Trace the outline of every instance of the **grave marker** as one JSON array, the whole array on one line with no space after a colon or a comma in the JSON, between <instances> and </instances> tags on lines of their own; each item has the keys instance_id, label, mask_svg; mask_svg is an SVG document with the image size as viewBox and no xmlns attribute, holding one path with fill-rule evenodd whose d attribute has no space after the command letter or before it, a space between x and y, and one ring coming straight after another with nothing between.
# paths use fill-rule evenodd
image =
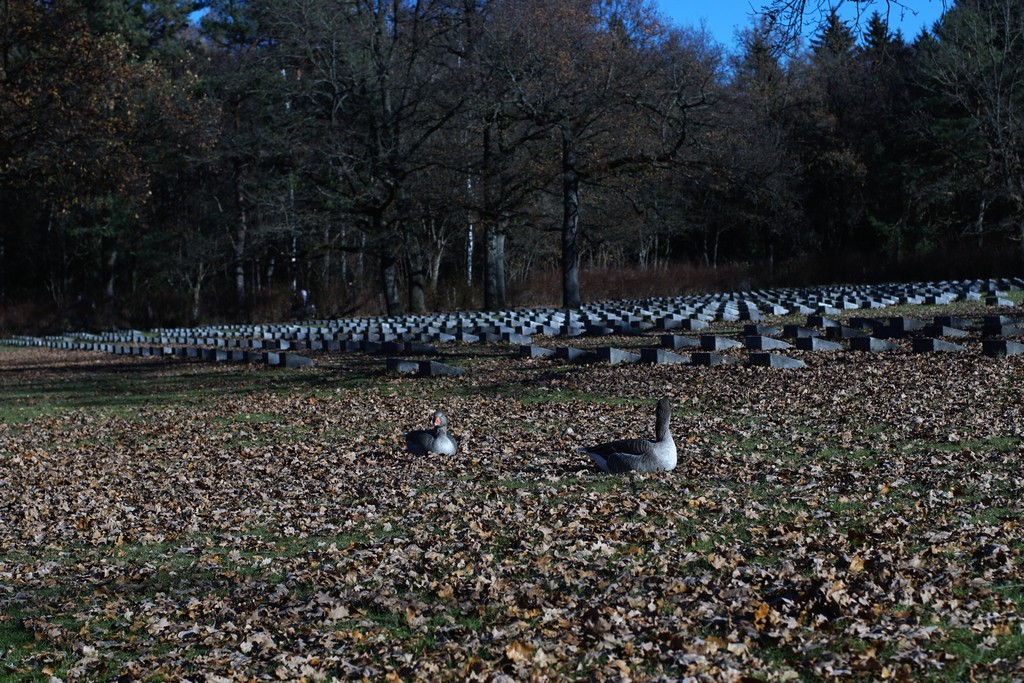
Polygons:
<instances>
[{"instance_id":1,"label":"grave marker","mask_svg":"<svg viewBox=\"0 0 1024 683\"><path fill-rule=\"evenodd\" d=\"M642 348L640 351L640 362L657 364L661 365L666 364L688 364L691 362L690 358L676 354L666 350L657 348Z\"/></svg>"},{"instance_id":2,"label":"grave marker","mask_svg":"<svg viewBox=\"0 0 1024 683\"><path fill-rule=\"evenodd\" d=\"M823 339L819 337L800 337L795 340L796 349L810 351L838 351L843 350L843 346L839 343Z\"/></svg>"},{"instance_id":3,"label":"grave marker","mask_svg":"<svg viewBox=\"0 0 1024 683\"><path fill-rule=\"evenodd\" d=\"M850 348L855 351L870 352L876 353L900 350L902 347L895 343L887 340L873 337L864 337L860 338L854 338L850 340Z\"/></svg>"},{"instance_id":4,"label":"grave marker","mask_svg":"<svg viewBox=\"0 0 1024 683\"><path fill-rule=\"evenodd\" d=\"M433 377L440 376L461 376L465 374L466 369L431 360L419 361L419 368L420 374Z\"/></svg>"},{"instance_id":5,"label":"grave marker","mask_svg":"<svg viewBox=\"0 0 1024 683\"><path fill-rule=\"evenodd\" d=\"M519 351L519 356L534 359L551 357L555 355L555 350L535 345L521 345Z\"/></svg>"},{"instance_id":6,"label":"grave marker","mask_svg":"<svg viewBox=\"0 0 1024 683\"><path fill-rule=\"evenodd\" d=\"M983 355L994 358L1001 358L1018 355L1024 353L1024 344L1003 339L984 339L982 343L983 345Z\"/></svg>"},{"instance_id":7,"label":"grave marker","mask_svg":"<svg viewBox=\"0 0 1024 683\"><path fill-rule=\"evenodd\" d=\"M945 352L955 352L966 350L963 346L942 340L928 337L914 337L912 341L912 349L914 353Z\"/></svg>"},{"instance_id":8,"label":"grave marker","mask_svg":"<svg viewBox=\"0 0 1024 683\"><path fill-rule=\"evenodd\" d=\"M752 353L750 356L750 365L757 366L788 369L794 369L806 367L806 362L780 354L764 353Z\"/></svg>"},{"instance_id":9,"label":"grave marker","mask_svg":"<svg viewBox=\"0 0 1024 683\"><path fill-rule=\"evenodd\" d=\"M748 349L764 351L786 349L792 348L792 345L787 342L769 337L763 336L747 336L745 339L745 345Z\"/></svg>"},{"instance_id":10,"label":"grave marker","mask_svg":"<svg viewBox=\"0 0 1024 683\"><path fill-rule=\"evenodd\" d=\"M596 349L597 359L606 361L611 365L616 365L622 363L637 363L641 357L637 354L616 348L604 347Z\"/></svg>"}]
</instances>

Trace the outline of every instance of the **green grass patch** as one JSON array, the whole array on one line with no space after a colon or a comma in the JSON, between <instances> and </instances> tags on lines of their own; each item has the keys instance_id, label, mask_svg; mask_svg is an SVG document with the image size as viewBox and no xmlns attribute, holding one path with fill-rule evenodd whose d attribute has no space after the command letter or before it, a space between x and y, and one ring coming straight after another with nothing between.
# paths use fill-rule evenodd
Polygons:
<instances>
[{"instance_id":1,"label":"green grass patch","mask_svg":"<svg viewBox=\"0 0 1024 683\"><path fill-rule=\"evenodd\" d=\"M33 633L23 625L24 614L19 611L10 611L0 616L0 680L16 683L30 683L50 681L52 677L65 678L75 659L75 654L69 649L47 647L46 641L37 641Z\"/></svg>"}]
</instances>

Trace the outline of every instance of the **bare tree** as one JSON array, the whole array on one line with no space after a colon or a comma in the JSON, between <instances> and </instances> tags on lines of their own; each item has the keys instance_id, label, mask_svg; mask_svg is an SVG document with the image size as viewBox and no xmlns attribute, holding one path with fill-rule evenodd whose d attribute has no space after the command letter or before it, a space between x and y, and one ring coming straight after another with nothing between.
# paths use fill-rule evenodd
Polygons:
<instances>
[{"instance_id":1,"label":"bare tree","mask_svg":"<svg viewBox=\"0 0 1024 683\"><path fill-rule=\"evenodd\" d=\"M978 175L977 212L973 227L981 237L992 214L997 222L1016 230L1024 258L1024 110L1024 4L1019 0L967 0L947 14L937 30L938 43L924 55L924 83L935 93L954 105L955 113L950 122L973 140L973 165Z\"/></svg>"},{"instance_id":2,"label":"bare tree","mask_svg":"<svg viewBox=\"0 0 1024 683\"><path fill-rule=\"evenodd\" d=\"M590 0L544 0L531 3L504 2L495 12L495 25L502 29L504 63L500 65L510 85L506 110L513 120L526 121L546 133L549 147L542 158L557 161L557 165L537 169L551 174L548 189L560 198L561 216L558 231L560 235L563 306L576 309L582 304L579 280L580 232L584 216L583 187L604 177L672 156L685 138L685 111L704 102L701 96L689 100L684 94L684 84L666 76L672 63L664 49L669 37L650 4L640 0L597 2Z\"/></svg>"},{"instance_id":3,"label":"bare tree","mask_svg":"<svg viewBox=\"0 0 1024 683\"><path fill-rule=\"evenodd\" d=\"M359 224L378 256L385 306L389 315L403 312L399 283L404 258L409 278L411 308L421 312L425 307L424 288L426 270L420 232L413 228L412 198L408 190L411 178L429 166L428 145L458 109L462 94L444 85L453 67L449 55L451 3L440 0L409 2L382 0L348 0L341 12L332 0L276 0L267 16L268 30L276 42L276 56L289 71L303 74L292 100L297 115L307 121L309 161L303 173L319 185L333 206L342 207L349 218Z\"/></svg>"},{"instance_id":4,"label":"bare tree","mask_svg":"<svg viewBox=\"0 0 1024 683\"><path fill-rule=\"evenodd\" d=\"M751 3L751 14L753 18L766 21L769 27L789 43L797 42L802 35L824 29L831 14L841 12L850 19L854 26L862 26L865 20L876 12L883 18L886 24L891 25L908 16L916 16L920 8L906 0L769 0L759 3ZM946 0L926 0L947 9L951 3Z\"/></svg>"}]
</instances>

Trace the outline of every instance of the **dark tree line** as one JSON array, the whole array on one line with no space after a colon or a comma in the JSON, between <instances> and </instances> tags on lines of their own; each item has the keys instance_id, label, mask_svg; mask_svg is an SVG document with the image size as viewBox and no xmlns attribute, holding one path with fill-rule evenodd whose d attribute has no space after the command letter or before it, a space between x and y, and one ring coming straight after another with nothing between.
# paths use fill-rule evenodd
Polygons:
<instances>
[{"instance_id":1,"label":"dark tree line","mask_svg":"<svg viewBox=\"0 0 1024 683\"><path fill-rule=\"evenodd\" d=\"M812 263L828 264L831 276L856 276L855 263L880 272L948 253L992 254L1017 267L1024 256L1024 0L963 0L912 41L890 30L877 11L854 28L828 13L807 44L792 40L779 16L769 12L737 36L736 46L720 46L702 31L666 25L648 0L66 0L1 0L0 22L0 326L151 325L288 316L298 291L308 291L321 316L379 311L393 314L456 306L506 307L513 287L540 273L560 272L563 306L581 305L580 268L647 269L674 262L747 265L763 285L777 284Z\"/></svg>"}]
</instances>

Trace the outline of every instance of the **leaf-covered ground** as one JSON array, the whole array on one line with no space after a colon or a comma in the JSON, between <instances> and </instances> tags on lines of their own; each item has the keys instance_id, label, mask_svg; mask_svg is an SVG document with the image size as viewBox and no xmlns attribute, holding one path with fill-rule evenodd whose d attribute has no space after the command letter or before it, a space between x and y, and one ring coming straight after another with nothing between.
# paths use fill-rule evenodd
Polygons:
<instances>
[{"instance_id":1,"label":"leaf-covered ground","mask_svg":"<svg viewBox=\"0 0 1024 683\"><path fill-rule=\"evenodd\" d=\"M379 356L321 356L314 370L290 371L23 349L0 352L0 677L12 680L453 680L1019 680L1024 678L1024 574L1022 568L1024 358L990 359L978 354L798 354L809 367L793 371L737 366L565 366L554 361L514 359L506 346L449 347L447 360L472 370L465 378L388 378ZM576 448L585 443L653 432L654 402L670 396L681 463L675 472L632 476L600 474ZM454 458L420 459L403 453L403 432L424 426L437 408L445 410L462 449Z\"/></svg>"}]
</instances>

